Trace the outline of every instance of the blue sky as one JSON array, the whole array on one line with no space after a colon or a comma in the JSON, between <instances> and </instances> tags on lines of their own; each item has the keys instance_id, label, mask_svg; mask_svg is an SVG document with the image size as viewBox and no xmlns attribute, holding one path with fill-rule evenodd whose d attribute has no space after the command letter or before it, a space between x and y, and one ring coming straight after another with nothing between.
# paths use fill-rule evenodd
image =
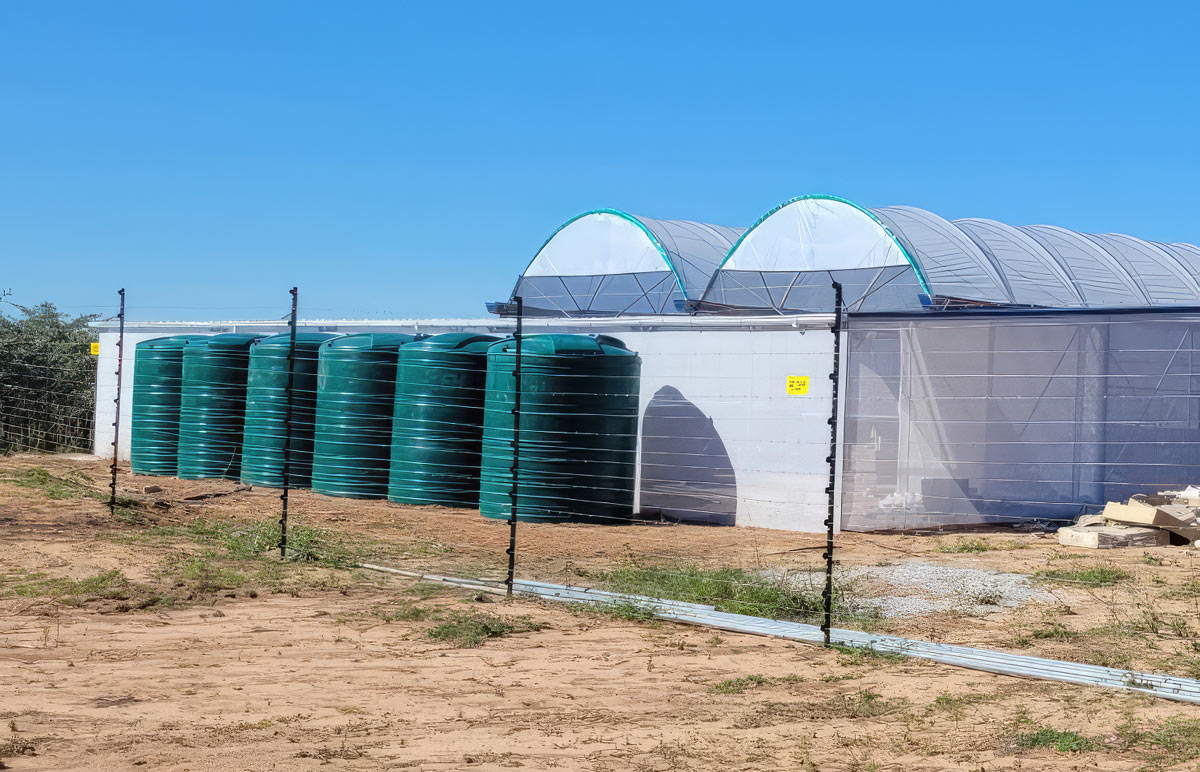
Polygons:
<instances>
[{"instance_id":1,"label":"blue sky","mask_svg":"<svg viewBox=\"0 0 1200 772\"><path fill-rule=\"evenodd\" d=\"M779 201L804 193L833 193L872 206L908 203L951 217L977 216L1200 244L1200 58L1193 44L1200 14L1192 4L950 3L744 4L669 3L127 2L10 2L0 3L0 283L21 304L50 299L71 312L110 309L118 287L128 288L131 319L271 318L286 313L289 286L300 285L304 317L480 316L485 301L505 297L535 250L560 222L587 208L614 207L646 215L746 226Z\"/></svg>"}]
</instances>

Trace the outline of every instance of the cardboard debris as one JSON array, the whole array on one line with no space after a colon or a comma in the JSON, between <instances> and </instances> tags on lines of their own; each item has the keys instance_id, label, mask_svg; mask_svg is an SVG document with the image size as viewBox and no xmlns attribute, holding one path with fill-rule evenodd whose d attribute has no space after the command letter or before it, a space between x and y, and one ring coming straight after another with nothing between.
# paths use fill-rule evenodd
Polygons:
<instances>
[{"instance_id":1,"label":"cardboard debris","mask_svg":"<svg viewBox=\"0 0 1200 772\"><path fill-rule=\"evenodd\" d=\"M1096 549L1108 549L1128 547L1144 547L1165 546L1170 543L1170 532L1159 528L1116 525L1092 524L1059 528L1058 533L1059 543L1064 546L1072 546Z\"/></svg>"},{"instance_id":2,"label":"cardboard debris","mask_svg":"<svg viewBox=\"0 0 1200 772\"><path fill-rule=\"evenodd\" d=\"M1169 504L1170 500L1162 497L1148 497L1139 495L1131 498L1127 504L1108 502L1102 514L1106 521L1138 525L1184 527L1195 522L1195 515L1189 507Z\"/></svg>"},{"instance_id":3,"label":"cardboard debris","mask_svg":"<svg viewBox=\"0 0 1200 772\"><path fill-rule=\"evenodd\" d=\"M1124 546L1152 546L1169 543L1194 544L1200 539L1200 488L1189 486L1181 491L1168 491L1153 495L1138 494L1130 498L1126 503L1108 502L1101 514L1081 517L1075 525L1059 530L1060 543L1069 546L1078 546L1100 549Z\"/></svg>"}]
</instances>

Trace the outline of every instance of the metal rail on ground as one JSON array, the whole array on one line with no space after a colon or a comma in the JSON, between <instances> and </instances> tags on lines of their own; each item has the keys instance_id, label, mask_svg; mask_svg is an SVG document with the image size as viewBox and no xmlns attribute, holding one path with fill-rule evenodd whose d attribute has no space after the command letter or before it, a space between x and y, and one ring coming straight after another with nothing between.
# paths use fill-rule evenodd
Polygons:
<instances>
[{"instance_id":1,"label":"metal rail on ground","mask_svg":"<svg viewBox=\"0 0 1200 772\"><path fill-rule=\"evenodd\" d=\"M1200 704L1200 680L1132 671L947 644L943 644L850 630L830 629L831 643L918 658L949 665L1004 675L1127 690L1170 700ZM514 592L567 603L635 604L648 610L660 619L747 634L761 635L818 644L824 643L825 635L820 626L718 611L712 606L533 581L516 580L511 588ZM505 594L506 588L482 581L411 572L384 566L361 564L362 568L396 574L433 582L440 582L491 593Z\"/></svg>"}]
</instances>

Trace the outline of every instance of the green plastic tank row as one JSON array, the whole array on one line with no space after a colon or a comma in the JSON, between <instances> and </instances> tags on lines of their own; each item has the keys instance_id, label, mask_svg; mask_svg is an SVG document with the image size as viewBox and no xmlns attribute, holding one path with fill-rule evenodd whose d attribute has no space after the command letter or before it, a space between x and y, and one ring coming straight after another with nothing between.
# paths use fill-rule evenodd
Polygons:
<instances>
[{"instance_id":1,"label":"green plastic tank row","mask_svg":"<svg viewBox=\"0 0 1200 772\"><path fill-rule=\"evenodd\" d=\"M176 474L183 479L228 478L266 487L283 487L285 472L292 487L308 487L327 495L360 498L385 498L400 503L478 507L486 517L509 518L513 494L513 422L516 392L514 340L466 333L421 337L374 333L340 336L298 333L292 382L291 437L287 431L289 334L267 337L239 334L161 338L138 344L134 379L132 463L135 474ZM627 520L632 509L640 360L618 340L604 336L528 335L522 341L520 457L517 463L517 513L522 520Z\"/></svg>"},{"instance_id":2,"label":"green plastic tank row","mask_svg":"<svg viewBox=\"0 0 1200 772\"><path fill-rule=\"evenodd\" d=\"M434 336L402 347L399 353L391 446L391 464L388 500L401 503L475 507L479 498L479 476L488 348L499 339L492 336L461 333Z\"/></svg>"},{"instance_id":3,"label":"green plastic tank row","mask_svg":"<svg viewBox=\"0 0 1200 772\"><path fill-rule=\"evenodd\" d=\"M322 344L336 337L329 333L297 333L292 377L291 434L288 438L288 403L290 334L282 334L259 340L250 350L241 478L244 483L266 487L284 487L286 474L289 487L310 488L312 474L319 350Z\"/></svg>"},{"instance_id":4,"label":"green plastic tank row","mask_svg":"<svg viewBox=\"0 0 1200 772\"><path fill-rule=\"evenodd\" d=\"M206 341L208 336L181 335L144 341L136 345L133 393L131 441L131 466L135 474L174 476L178 470L179 427L183 376L183 350L188 343Z\"/></svg>"},{"instance_id":5,"label":"green plastic tank row","mask_svg":"<svg viewBox=\"0 0 1200 772\"><path fill-rule=\"evenodd\" d=\"M522 338L520 429L515 494L518 519L533 521L597 520L614 523L627 521L632 511L641 359L620 341L607 336L535 335ZM479 509L485 517L508 519L513 505L513 483L516 380L516 341L510 338L489 347Z\"/></svg>"},{"instance_id":6,"label":"green plastic tank row","mask_svg":"<svg viewBox=\"0 0 1200 772\"><path fill-rule=\"evenodd\" d=\"M411 334L352 334L329 342L321 348L318 376L315 437L312 482L313 490L327 495L357 498L383 498L387 495L398 354L402 346L416 340Z\"/></svg>"},{"instance_id":7,"label":"green plastic tank row","mask_svg":"<svg viewBox=\"0 0 1200 772\"><path fill-rule=\"evenodd\" d=\"M240 478L249 355L250 348L261 336L246 334L223 334L186 342L182 354L182 386L179 423L178 474L181 479Z\"/></svg>"}]
</instances>

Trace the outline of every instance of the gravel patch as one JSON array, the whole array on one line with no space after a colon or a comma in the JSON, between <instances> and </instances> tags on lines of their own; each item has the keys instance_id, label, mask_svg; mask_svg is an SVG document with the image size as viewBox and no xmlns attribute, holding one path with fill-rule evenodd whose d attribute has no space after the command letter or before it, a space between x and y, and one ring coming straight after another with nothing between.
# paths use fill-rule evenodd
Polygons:
<instances>
[{"instance_id":1,"label":"gravel patch","mask_svg":"<svg viewBox=\"0 0 1200 772\"><path fill-rule=\"evenodd\" d=\"M910 561L886 566L854 567L844 569L840 576L855 583L855 592L865 603L876 606L884 617L906 617L941 612L952 612L981 616L1020 606L1030 602L1055 600L1051 594L1032 585L1027 575L972 568L952 567L921 561Z\"/></svg>"},{"instance_id":2,"label":"gravel patch","mask_svg":"<svg viewBox=\"0 0 1200 772\"><path fill-rule=\"evenodd\" d=\"M851 595L863 606L877 608L884 618L920 616L933 613L948 612L979 616L1019 607L1030 602L1050 602L1055 600L1054 596L1031 583L1028 575L975 568L955 567L915 560L885 566L847 567L838 569L838 581L852 586ZM823 572L783 573L767 570L763 576L784 579L800 589L817 592L823 584Z\"/></svg>"}]
</instances>

